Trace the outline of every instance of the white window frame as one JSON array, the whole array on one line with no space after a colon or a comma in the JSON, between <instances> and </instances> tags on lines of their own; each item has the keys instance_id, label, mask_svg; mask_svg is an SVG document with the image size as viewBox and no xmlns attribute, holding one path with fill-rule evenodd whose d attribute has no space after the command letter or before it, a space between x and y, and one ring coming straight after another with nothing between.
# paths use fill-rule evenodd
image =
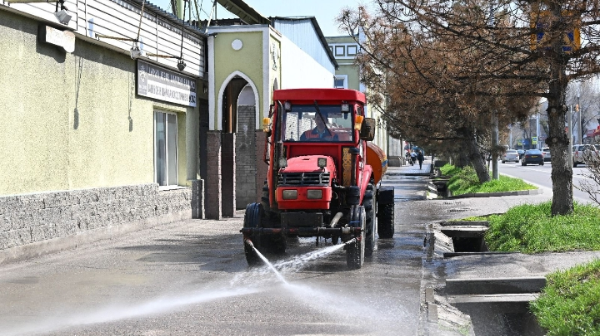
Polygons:
<instances>
[{"instance_id":1,"label":"white window frame","mask_svg":"<svg viewBox=\"0 0 600 336\"><path fill-rule=\"evenodd\" d=\"M159 190L166 190L178 188L178 170L179 166L178 162L179 157L178 138L178 117L176 113L159 110L154 110L153 117L153 140L154 171L153 174L155 183L159 184ZM157 114L160 113L168 116L170 115L175 117L175 135L171 135L169 132L168 121L165 125L165 139L167 139L167 143L165 146L165 162L166 160L165 168L166 184L162 186L160 181L158 181L158 159L157 136ZM169 169L170 165L169 154L169 147L170 141L174 141L175 150L174 165L175 169L174 176L174 184L169 182Z\"/></svg>"},{"instance_id":2,"label":"white window frame","mask_svg":"<svg viewBox=\"0 0 600 336\"><path fill-rule=\"evenodd\" d=\"M343 80L343 88L346 89L348 88L348 75L335 75L334 78L334 88L342 88L335 85L335 81L340 79Z\"/></svg>"}]
</instances>

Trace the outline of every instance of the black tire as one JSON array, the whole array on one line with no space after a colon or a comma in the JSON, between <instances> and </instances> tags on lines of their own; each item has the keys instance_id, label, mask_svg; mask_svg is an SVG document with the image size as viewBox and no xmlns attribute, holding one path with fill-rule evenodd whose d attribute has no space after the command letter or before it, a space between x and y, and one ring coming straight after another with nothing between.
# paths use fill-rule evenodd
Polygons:
<instances>
[{"instance_id":1,"label":"black tire","mask_svg":"<svg viewBox=\"0 0 600 336\"><path fill-rule=\"evenodd\" d=\"M276 254L284 254L287 247L287 242L286 238L283 234L279 235L261 236L261 244L265 251ZM263 218L261 223L275 221L277 216L270 212L270 207L269 190L266 180L263 186L261 198L261 204L263 208Z\"/></svg>"},{"instance_id":2,"label":"black tire","mask_svg":"<svg viewBox=\"0 0 600 336\"><path fill-rule=\"evenodd\" d=\"M528 165L524 162L523 161L521 165L524 166Z\"/></svg>"},{"instance_id":3,"label":"black tire","mask_svg":"<svg viewBox=\"0 0 600 336\"><path fill-rule=\"evenodd\" d=\"M394 228L394 204L379 204L378 209L378 233L379 239L392 239L395 231Z\"/></svg>"},{"instance_id":4,"label":"black tire","mask_svg":"<svg viewBox=\"0 0 600 336\"><path fill-rule=\"evenodd\" d=\"M365 232L366 226L366 216L365 212L364 207L359 205L360 206L352 206L350 215L351 215L350 219L352 224L361 227L361 232L359 237L352 243L346 245L347 268L351 269L361 269L364 263L365 247L364 243L366 236Z\"/></svg>"},{"instance_id":5,"label":"black tire","mask_svg":"<svg viewBox=\"0 0 600 336\"><path fill-rule=\"evenodd\" d=\"M540 165L543 166L544 166L544 162L541 162Z\"/></svg>"},{"instance_id":6,"label":"black tire","mask_svg":"<svg viewBox=\"0 0 600 336\"><path fill-rule=\"evenodd\" d=\"M261 199L261 203L263 207L264 211L268 212L269 211L270 211L269 189L268 188L267 181L265 180L262 191Z\"/></svg>"},{"instance_id":7,"label":"black tire","mask_svg":"<svg viewBox=\"0 0 600 336\"><path fill-rule=\"evenodd\" d=\"M366 190L363 201L363 205L365 210L366 216L366 229L365 252L365 256L371 256L374 250L375 244L375 233L377 230L377 221L376 212L377 202L374 196L374 185L370 182Z\"/></svg>"},{"instance_id":8,"label":"black tire","mask_svg":"<svg viewBox=\"0 0 600 336\"><path fill-rule=\"evenodd\" d=\"M261 220L263 217L263 206L259 203L252 203L247 206L244 218L244 228L257 228L261 227ZM260 236L257 234L253 234L248 237L251 241L254 246L254 248L248 244L244 240L244 250L247 262L249 266L255 266L263 262L262 261L256 252L255 248L260 251L261 245Z\"/></svg>"},{"instance_id":9,"label":"black tire","mask_svg":"<svg viewBox=\"0 0 600 336\"><path fill-rule=\"evenodd\" d=\"M577 167L578 164L575 160L573 163L573 167Z\"/></svg>"}]
</instances>

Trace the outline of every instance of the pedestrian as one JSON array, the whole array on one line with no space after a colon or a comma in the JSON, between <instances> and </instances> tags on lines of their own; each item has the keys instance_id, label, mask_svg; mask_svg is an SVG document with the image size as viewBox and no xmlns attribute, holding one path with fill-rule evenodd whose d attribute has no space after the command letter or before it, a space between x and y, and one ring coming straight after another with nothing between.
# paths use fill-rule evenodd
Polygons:
<instances>
[{"instance_id":1,"label":"pedestrian","mask_svg":"<svg viewBox=\"0 0 600 336\"><path fill-rule=\"evenodd\" d=\"M422 169L422 165L424 160L424 158L423 154L421 150L418 150L417 155L417 159L419 163L419 169Z\"/></svg>"},{"instance_id":2,"label":"pedestrian","mask_svg":"<svg viewBox=\"0 0 600 336\"><path fill-rule=\"evenodd\" d=\"M411 164L412 166L413 164L413 160L412 162L411 154L409 150L407 150L405 155L407 163Z\"/></svg>"},{"instance_id":3,"label":"pedestrian","mask_svg":"<svg viewBox=\"0 0 600 336\"><path fill-rule=\"evenodd\" d=\"M411 153L411 165L414 165L416 163L417 159L417 153L413 151Z\"/></svg>"}]
</instances>

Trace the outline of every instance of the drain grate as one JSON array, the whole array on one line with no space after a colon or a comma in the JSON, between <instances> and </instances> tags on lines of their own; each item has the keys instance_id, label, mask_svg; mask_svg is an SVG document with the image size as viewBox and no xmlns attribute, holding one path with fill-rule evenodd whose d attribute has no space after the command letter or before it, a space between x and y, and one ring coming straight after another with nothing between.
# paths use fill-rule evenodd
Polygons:
<instances>
[{"instance_id":1,"label":"drain grate","mask_svg":"<svg viewBox=\"0 0 600 336\"><path fill-rule=\"evenodd\" d=\"M458 205L462 203L463 202L457 201L444 201L443 204L446 205Z\"/></svg>"},{"instance_id":2,"label":"drain grate","mask_svg":"<svg viewBox=\"0 0 600 336\"><path fill-rule=\"evenodd\" d=\"M456 208L454 209L450 209L447 211L452 212L464 212L472 210L469 208Z\"/></svg>"}]
</instances>

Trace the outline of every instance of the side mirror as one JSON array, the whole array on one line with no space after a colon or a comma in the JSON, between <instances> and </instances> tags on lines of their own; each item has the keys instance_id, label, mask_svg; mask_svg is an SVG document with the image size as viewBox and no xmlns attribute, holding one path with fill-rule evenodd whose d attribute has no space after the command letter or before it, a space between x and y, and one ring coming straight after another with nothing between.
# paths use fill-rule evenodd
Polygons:
<instances>
[{"instance_id":1,"label":"side mirror","mask_svg":"<svg viewBox=\"0 0 600 336\"><path fill-rule=\"evenodd\" d=\"M368 141L372 141L374 139L376 123L374 118L365 118L362 123L362 125L360 131L360 139Z\"/></svg>"}]
</instances>

